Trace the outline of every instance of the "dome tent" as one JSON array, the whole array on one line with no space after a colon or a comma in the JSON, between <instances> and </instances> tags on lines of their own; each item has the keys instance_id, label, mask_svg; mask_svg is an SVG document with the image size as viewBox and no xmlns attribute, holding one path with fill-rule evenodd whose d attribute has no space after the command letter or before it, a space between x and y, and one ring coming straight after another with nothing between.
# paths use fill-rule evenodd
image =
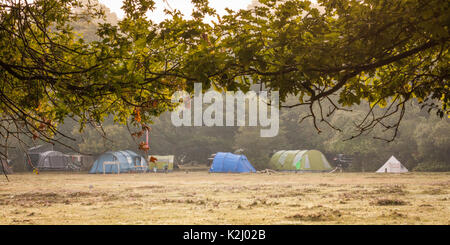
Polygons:
<instances>
[{"instance_id":1,"label":"dome tent","mask_svg":"<svg viewBox=\"0 0 450 245\"><path fill-rule=\"evenodd\" d=\"M215 156L210 169L209 172L216 173L235 173L256 172L255 168L251 165L247 158L243 155L238 155L230 153L218 152Z\"/></svg>"},{"instance_id":2,"label":"dome tent","mask_svg":"<svg viewBox=\"0 0 450 245\"><path fill-rule=\"evenodd\" d=\"M115 161L119 162L120 169L120 173L124 173L129 172L136 170L135 166L145 165L144 169L140 168L139 170L148 171L148 165L145 159L141 156L133 151L125 150L126 151L107 152L99 156L95 161L89 173L93 174L98 173L103 173L103 163L106 161ZM118 173L117 165L105 165L105 173Z\"/></svg>"},{"instance_id":3,"label":"dome tent","mask_svg":"<svg viewBox=\"0 0 450 245\"><path fill-rule=\"evenodd\" d=\"M69 157L67 155L60 152L51 150L52 151L50 151L31 153L30 152L28 160L31 164L30 165L42 171L49 170L60 171L71 170L71 161Z\"/></svg>"},{"instance_id":4,"label":"dome tent","mask_svg":"<svg viewBox=\"0 0 450 245\"><path fill-rule=\"evenodd\" d=\"M275 170L284 171L291 171L314 172L321 172L328 171L332 170L331 166L324 155L320 151L314 150L292 150L290 151L279 151L274 154L271 159L269 163L270 167Z\"/></svg>"},{"instance_id":5,"label":"dome tent","mask_svg":"<svg viewBox=\"0 0 450 245\"><path fill-rule=\"evenodd\" d=\"M48 152L41 153L40 156L38 163L36 167L40 170L65 170L69 168L70 160L70 158L66 155L60 152L56 151L46 151Z\"/></svg>"},{"instance_id":6,"label":"dome tent","mask_svg":"<svg viewBox=\"0 0 450 245\"><path fill-rule=\"evenodd\" d=\"M65 170L64 166L60 166L58 167L56 162L64 162L60 165L67 165L66 161L61 156L65 154L53 150L53 145L49 144L42 144L29 148L25 154L24 153L24 158L27 163L27 170L32 170L36 168L40 170ZM51 164L55 167L52 169L48 169ZM43 167L46 164L47 168ZM42 163L47 162L44 164Z\"/></svg>"}]
</instances>

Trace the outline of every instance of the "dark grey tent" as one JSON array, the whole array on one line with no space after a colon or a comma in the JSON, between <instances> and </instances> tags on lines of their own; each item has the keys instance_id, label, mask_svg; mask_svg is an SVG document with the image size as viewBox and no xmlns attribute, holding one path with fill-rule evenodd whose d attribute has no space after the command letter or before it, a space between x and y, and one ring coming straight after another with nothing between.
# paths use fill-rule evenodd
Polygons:
<instances>
[{"instance_id":1,"label":"dark grey tent","mask_svg":"<svg viewBox=\"0 0 450 245\"><path fill-rule=\"evenodd\" d=\"M24 154L24 158L27 164L26 165L26 166L28 170L32 170L37 167L39 160L44 152L53 151L53 145L49 144L44 144L42 145L38 145L28 149L26 154Z\"/></svg>"},{"instance_id":2,"label":"dark grey tent","mask_svg":"<svg viewBox=\"0 0 450 245\"><path fill-rule=\"evenodd\" d=\"M34 166L40 170L70 170L70 166L69 166L71 163L70 158L66 155L60 152L56 151L48 151L40 154L38 159L35 165Z\"/></svg>"},{"instance_id":3,"label":"dark grey tent","mask_svg":"<svg viewBox=\"0 0 450 245\"><path fill-rule=\"evenodd\" d=\"M60 171L75 170L79 170L80 166L75 165L71 160L70 156L57 151L53 151L53 146L49 145L40 145L29 149L25 157L28 163L27 165L30 170L36 168L39 170L49 170Z\"/></svg>"}]
</instances>

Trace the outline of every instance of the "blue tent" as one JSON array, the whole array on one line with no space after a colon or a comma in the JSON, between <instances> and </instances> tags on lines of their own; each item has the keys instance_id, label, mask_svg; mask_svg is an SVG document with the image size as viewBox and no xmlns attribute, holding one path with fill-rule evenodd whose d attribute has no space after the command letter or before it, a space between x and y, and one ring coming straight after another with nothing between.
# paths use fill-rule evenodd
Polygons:
<instances>
[{"instance_id":1,"label":"blue tent","mask_svg":"<svg viewBox=\"0 0 450 245\"><path fill-rule=\"evenodd\" d=\"M219 152L215 156L209 172L220 172L224 173L231 172L237 173L248 172L256 172L255 168L253 167L244 155L238 155L230 153Z\"/></svg>"},{"instance_id":2,"label":"blue tent","mask_svg":"<svg viewBox=\"0 0 450 245\"><path fill-rule=\"evenodd\" d=\"M148 169L148 165L146 161L143 157L132 151L126 150L125 151L107 152L98 157L94 163L89 173L93 174L96 173L103 173L103 163L106 161L118 161L120 164L120 173L130 172L134 170L147 171ZM118 173L117 165L105 165L105 173ZM144 165L145 167L136 168L135 166L139 166Z\"/></svg>"}]
</instances>

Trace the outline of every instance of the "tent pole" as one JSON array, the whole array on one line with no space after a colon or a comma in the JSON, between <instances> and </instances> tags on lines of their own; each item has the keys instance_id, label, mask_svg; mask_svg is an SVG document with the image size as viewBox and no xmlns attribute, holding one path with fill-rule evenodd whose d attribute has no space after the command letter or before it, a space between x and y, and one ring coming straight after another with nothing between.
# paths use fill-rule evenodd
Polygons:
<instances>
[{"instance_id":1,"label":"tent pole","mask_svg":"<svg viewBox=\"0 0 450 245\"><path fill-rule=\"evenodd\" d=\"M145 150L146 156L146 160L149 161L149 129L147 127L146 129L146 143L148 147L148 149ZM149 162L148 164L147 162L148 166L150 166Z\"/></svg>"}]
</instances>

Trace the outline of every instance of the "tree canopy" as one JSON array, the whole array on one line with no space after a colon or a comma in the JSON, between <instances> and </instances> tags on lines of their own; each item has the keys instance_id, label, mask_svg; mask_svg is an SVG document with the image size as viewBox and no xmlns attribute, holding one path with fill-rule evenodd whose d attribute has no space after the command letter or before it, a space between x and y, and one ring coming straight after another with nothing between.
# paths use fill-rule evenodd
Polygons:
<instances>
[{"instance_id":1,"label":"tree canopy","mask_svg":"<svg viewBox=\"0 0 450 245\"><path fill-rule=\"evenodd\" d=\"M317 122L329 122L327 118L342 107L360 104L362 100L370 103L366 119L357 124L362 133L377 126L394 129L394 137L406 109L405 102L415 98L425 105L429 102L439 101L438 115L442 117L449 112L449 90L448 86L449 68L449 56L448 52L449 38L449 4L439 1L318 1L318 6L306 1L275 1L265 0L252 9L231 14L222 18L222 22L215 26L214 32L217 70L226 70L216 82L221 83L224 75L234 80L235 76L246 75L264 84L267 89L280 91L283 101L290 95L295 95L298 99L297 103L285 106L291 107L304 105L310 108L308 116L320 132ZM385 118L398 115L399 120L390 124L385 123ZM373 107L386 107L380 115L373 114ZM320 113L314 113L314 108L320 108Z\"/></svg>"},{"instance_id":2,"label":"tree canopy","mask_svg":"<svg viewBox=\"0 0 450 245\"><path fill-rule=\"evenodd\" d=\"M263 84L267 90L280 92L284 107L307 106L309 113L304 115L320 133L320 122L336 130L344 130L332 122L332 116L339 111L366 101L369 106L364 117L356 123L357 132L349 137L357 136L379 127L392 130L391 141L397 134L400 123L407 109L407 102L413 99L442 117L449 114L449 29L449 3L438 0L363 0L319 0L317 4L300 0L262 0L254 7L236 12L230 10L226 16L218 16L205 0L192 0L195 7L191 18L184 17L175 9L166 11L172 17L160 23L153 22L145 16L156 7L153 0L123 0L125 17L116 23L105 16L105 9L93 1L65 0L1 0L0 5L0 130L6 141L0 146L5 149L8 137L14 137L22 143L22 137L39 138L49 142L62 142L60 138L66 136L56 127L71 117L80 123L80 131L88 124L101 128L101 123L112 114L114 121L143 128L157 116L175 106L169 101L173 93L181 89L192 91L194 82L201 82L204 89L214 88L220 90L248 90L253 84ZM96 38L87 39L77 34L75 24L84 22L97 24ZM294 104L286 103L289 96L297 98ZM210 23L203 20L212 15L216 20Z\"/></svg>"}]
</instances>

